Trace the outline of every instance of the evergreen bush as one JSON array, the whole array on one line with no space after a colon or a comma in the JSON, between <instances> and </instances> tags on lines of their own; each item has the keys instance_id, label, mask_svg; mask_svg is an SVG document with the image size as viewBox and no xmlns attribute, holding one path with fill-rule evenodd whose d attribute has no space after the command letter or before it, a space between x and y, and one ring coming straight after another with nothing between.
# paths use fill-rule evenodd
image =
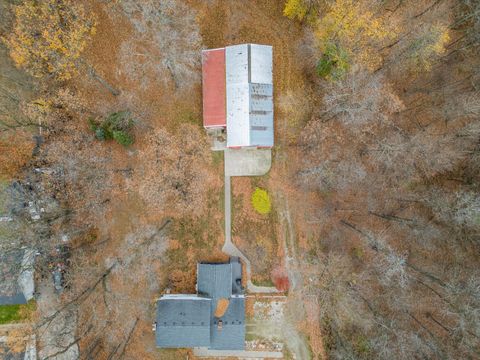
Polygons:
<instances>
[{"instance_id":1,"label":"evergreen bush","mask_svg":"<svg viewBox=\"0 0 480 360\"><path fill-rule=\"evenodd\" d=\"M128 111L122 111L118 112L112 113L102 120L101 121L97 121L91 118L88 120L92 131L94 131L96 139L104 141L107 140L114 140L118 143L126 147L131 146L134 142L134 138L132 132L131 133L134 123Z\"/></svg>"}]
</instances>

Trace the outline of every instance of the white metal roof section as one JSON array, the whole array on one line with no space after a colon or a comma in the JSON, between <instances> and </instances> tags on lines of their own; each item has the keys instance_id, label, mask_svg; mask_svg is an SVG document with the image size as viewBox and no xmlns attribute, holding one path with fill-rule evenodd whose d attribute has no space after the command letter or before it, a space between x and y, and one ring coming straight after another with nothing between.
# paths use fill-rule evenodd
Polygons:
<instances>
[{"instance_id":1,"label":"white metal roof section","mask_svg":"<svg viewBox=\"0 0 480 360\"><path fill-rule=\"evenodd\" d=\"M250 82L254 83L265 84L273 84L272 73L272 47L264 45L250 44L250 61L251 67Z\"/></svg>"},{"instance_id":2,"label":"white metal roof section","mask_svg":"<svg viewBox=\"0 0 480 360\"><path fill-rule=\"evenodd\" d=\"M227 147L247 147L251 146L266 147L273 147L273 95L272 72L272 46L249 44L231 46L226 48L226 60L227 134Z\"/></svg>"},{"instance_id":3,"label":"white metal roof section","mask_svg":"<svg viewBox=\"0 0 480 360\"><path fill-rule=\"evenodd\" d=\"M250 142L249 137L249 85L246 81L245 83L227 84L227 89L226 93L227 99L227 146L231 147L248 146Z\"/></svg>"},{"instance_id":4,"label":"white metal roof section","mask_svg":"<svg viewBox=\"0 0 480 360\"><path fill-rule=\"evenodd\" d=\"M226 47L225 55L226 57L226 82L227 86L230 84L245 83L249 83L248 76L249 76L248 49L249 47L247 43L242 45L238 45Z\"/></svg>"}]
</instances>

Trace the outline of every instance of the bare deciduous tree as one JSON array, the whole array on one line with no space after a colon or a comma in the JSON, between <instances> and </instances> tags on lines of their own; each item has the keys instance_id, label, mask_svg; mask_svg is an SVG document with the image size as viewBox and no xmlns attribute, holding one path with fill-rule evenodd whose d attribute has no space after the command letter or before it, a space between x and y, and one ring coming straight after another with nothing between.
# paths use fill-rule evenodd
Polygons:
<instances>
[{"instance_id":1,"label":"bare deciduous tree","mask_svg":"<svg viewBox=\"0 0 480 360\"><path fill-rule=\"evenodd\" d=\"M353 132L367 125L371 126L379 123L384 123L390 120L389 118L392 114L401 110L403 106L401 101L381 74L371 74L366 70L356 66L344 79L331 83L326 86L323 100L325 105L325 111L323 118L328 119L333 118L337 118L345 125L353 128Z\"/></svg>"},{"instance_id":2,"label":"bare deciduous tree","mask_svg":"<svg viewBox=\"0 0 480 360\"><path fill-rule=\"evenodd\" d=\"M129 0L120 2L122 9L129 17L140 39L124 42L121 51L122 61L125 67L125 73L134 80L142 79L142 86L147 87L154 84L144 83L150 78L157 80L161 79L167 83L172 83L176 89L189 87L195 84L200 80L199 73L201 41L195 19L195 11L182 2L170 0L160 2L151 0L136 1ZM144 73L151 73L153 77L147 77Z\"/></svg>"},{"instance_id":3,"label":"bare deciduous tree","mask_svg":"<svg viewBox=\"0 0 480 360\"><path fill-rule=\"evenodd\" d=\"M144 166L141 180L138 191L147 204L153 208L161 210L173 216L191 215L195 216L201 213L205 206L208 190L216 178L209 170L210 156L205 136L198 128L192 125L181 125L175 134L171 134L167 130L159 128L148 136L147 143L144 149L140 151Z\"/></svg>"}]
</instances>

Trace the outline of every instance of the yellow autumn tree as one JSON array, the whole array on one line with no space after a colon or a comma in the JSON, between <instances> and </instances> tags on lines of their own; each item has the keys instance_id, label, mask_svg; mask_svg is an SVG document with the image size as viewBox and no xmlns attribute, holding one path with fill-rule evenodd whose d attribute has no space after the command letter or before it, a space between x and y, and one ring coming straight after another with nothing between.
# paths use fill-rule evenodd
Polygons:
<instances>
[{"instance_id":1,"label":"yellow autumn tree","mask_svg":"<svg viewBox=\"0 0 480 360\"><path fill-rule=\"evenodd\" d=\"M410 60L410 64L415 72L429 71L435 58L444 53L446 49L446 46L450 40L450 37L448 27L443 25L434 24L435 25L424 26L417 34L416 38L411 42L406 51L407 58Z\"/></svg>"},{"instance_id":2,"label":"yellow autumn tree","mask_svg":"<svg viewBox=\"0 0 480 360\"><path fill-rule=\"evenodd\" d=\"M28 0L14 7L15 19L13 31L8 37L3 39L9 48L11 57L17 66L25 69L35 77L54 76L61 81L71 78L77 71L78 59L85 48L88 40L95 32L95 20L93 14L89 13L77 0L46 0L36 1Z\"/></svg>"},{"instance_id":3,"label":"yellow autumn tree","mask_svg":"<svg viewBox=\"0 0 480 360\"><path fill-rule=\"evenodd\" d=\"M307 13L308 9L304 1L302 0L287 0L287 1L284 8L283 15L291 19L294 19L303 20Z\"/></svg>"},{"instance_id":4,"label":"yellow autumn tree","mask_svg":"<svg viewBox=\"0 0 480 360\"><path fill-rule=\"evenodd\" d=\"M334 49L336 54L346 53L341 58L348 58L350 62L358 63L370 69L375 69L381 61L381 57L379 53L378 49L386 40L394 38L394 30L381 18L377 17L362 4L362 2L351 0L334 0L326 14L318 20L315 34L320 48L323 53L330 52Z\"/></svg>"},{"instance_id":5,"label":"yellow autumn tree","mask_svg":"<svg viewBox=\"0 0 480 360\"><path fill-rule=\"evenodd\" d=\"M297 20L302 21L304 20L311 21L315 20L315 18L318 12L319 0L287 0L283 12L284 16L288 17L288 18Z\"/></svg>"}]
</instances>

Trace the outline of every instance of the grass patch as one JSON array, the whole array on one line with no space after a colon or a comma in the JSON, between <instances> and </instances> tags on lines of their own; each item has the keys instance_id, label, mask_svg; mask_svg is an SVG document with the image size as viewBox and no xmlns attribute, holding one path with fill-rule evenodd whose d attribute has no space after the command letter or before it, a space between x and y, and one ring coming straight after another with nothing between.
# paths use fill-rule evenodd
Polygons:
<instances>
[{"instance_id":1,"label":"grass patch","mask_svg":"<svg viewBox=\"0 0 480 360\"><path fill-rule=\"evenodd\" d=\"M215 168L216 167L220 167L221 164L223 164L224 154L224 152L222 151L212 151L212 162Z\"/></svg>"},{"instance_id":2,"label":"grass patch","mask_svg":"<svg viewBox=\"0 0 480 360\"><path fill-rule=\"evenodd\" d=\"M168 360L175 360L189 358L189 354L191 357L191 351L188 349L157 349L157 353L161 359Z\"/></svg>"},{"instance_id":3,"label":"grass patch","mask_svg":"<svg viewBox=\"0 0 480 360\"><path fill-rule=\"evenodd\" d=\"M173 133L177 132L182 124L191 124L199 127L203 129L202 124L202 120L201 112L196 108L189 103L185 103L181 101L176 101L173 109L172 110L171 120L167 125L168 130Z\"/></svg>"},{"instance_id":4,"label":"grass patch","mask_svg":"<svg viewBox=\"0 0 480 360\"><path fill-rule=\"evenodd\" d=\"M267 185L263 177L254 177L241 180L232 183L233 192L232 199L232 235L234 239L238 238L236 244L239 248L250 260L252 264L252 281L257 284L263 284L266 286L272 286L270 275L273 268L278 261L277 251L278 247L277 230L277 214L275 209L270 203L270 211L266 214L259 214L253 207L252 200L252 196L256 188L263 191L268 195L264 189ZM241 187L242 191L235 191L237 186Z\"/></svg>"},{"instance_id":5,"label":"grass patch","mask_svg":"<svg viewBox=\"0 0 480 360\"><path fill-rule=\"evenodd\" d=\"M14 322L21 320L20 311L20 305L4 305L0 306L0 324L6 324Z\"/></svg>"},{"instance_id":6,"label":"grass patch","mask_svg":"<svg viewBox=\"0 0 480 360\"><path fill-rule=\"evenodd\" d=\"M6 191L8 187L9 183L9 182L0 178L0 211L2 212L6 212L7 195Z\"/></svg>"},{"instance_id":7,"label":"grass patch","mask_svg":"<svg viewBox=\"0 0 480 360\"><path fill-rule=\"evenodd\" d=\"M36 304L34 300L30 300L27 304L3 305L0 306L0 325L18 322L28 319L31 314L36 308Z\"/></svg>"},{"instance_id":8,"label":"grass patch","mask_svg":"<svg viewBox=\"0 0 480 360\"><path fill-rule=\"evenodd\" d=\"M252 278L252 283L257 286L275 287L273 286L275 286L273 282L270 278L258 279Z\"/></svg>"}]
</instances>

